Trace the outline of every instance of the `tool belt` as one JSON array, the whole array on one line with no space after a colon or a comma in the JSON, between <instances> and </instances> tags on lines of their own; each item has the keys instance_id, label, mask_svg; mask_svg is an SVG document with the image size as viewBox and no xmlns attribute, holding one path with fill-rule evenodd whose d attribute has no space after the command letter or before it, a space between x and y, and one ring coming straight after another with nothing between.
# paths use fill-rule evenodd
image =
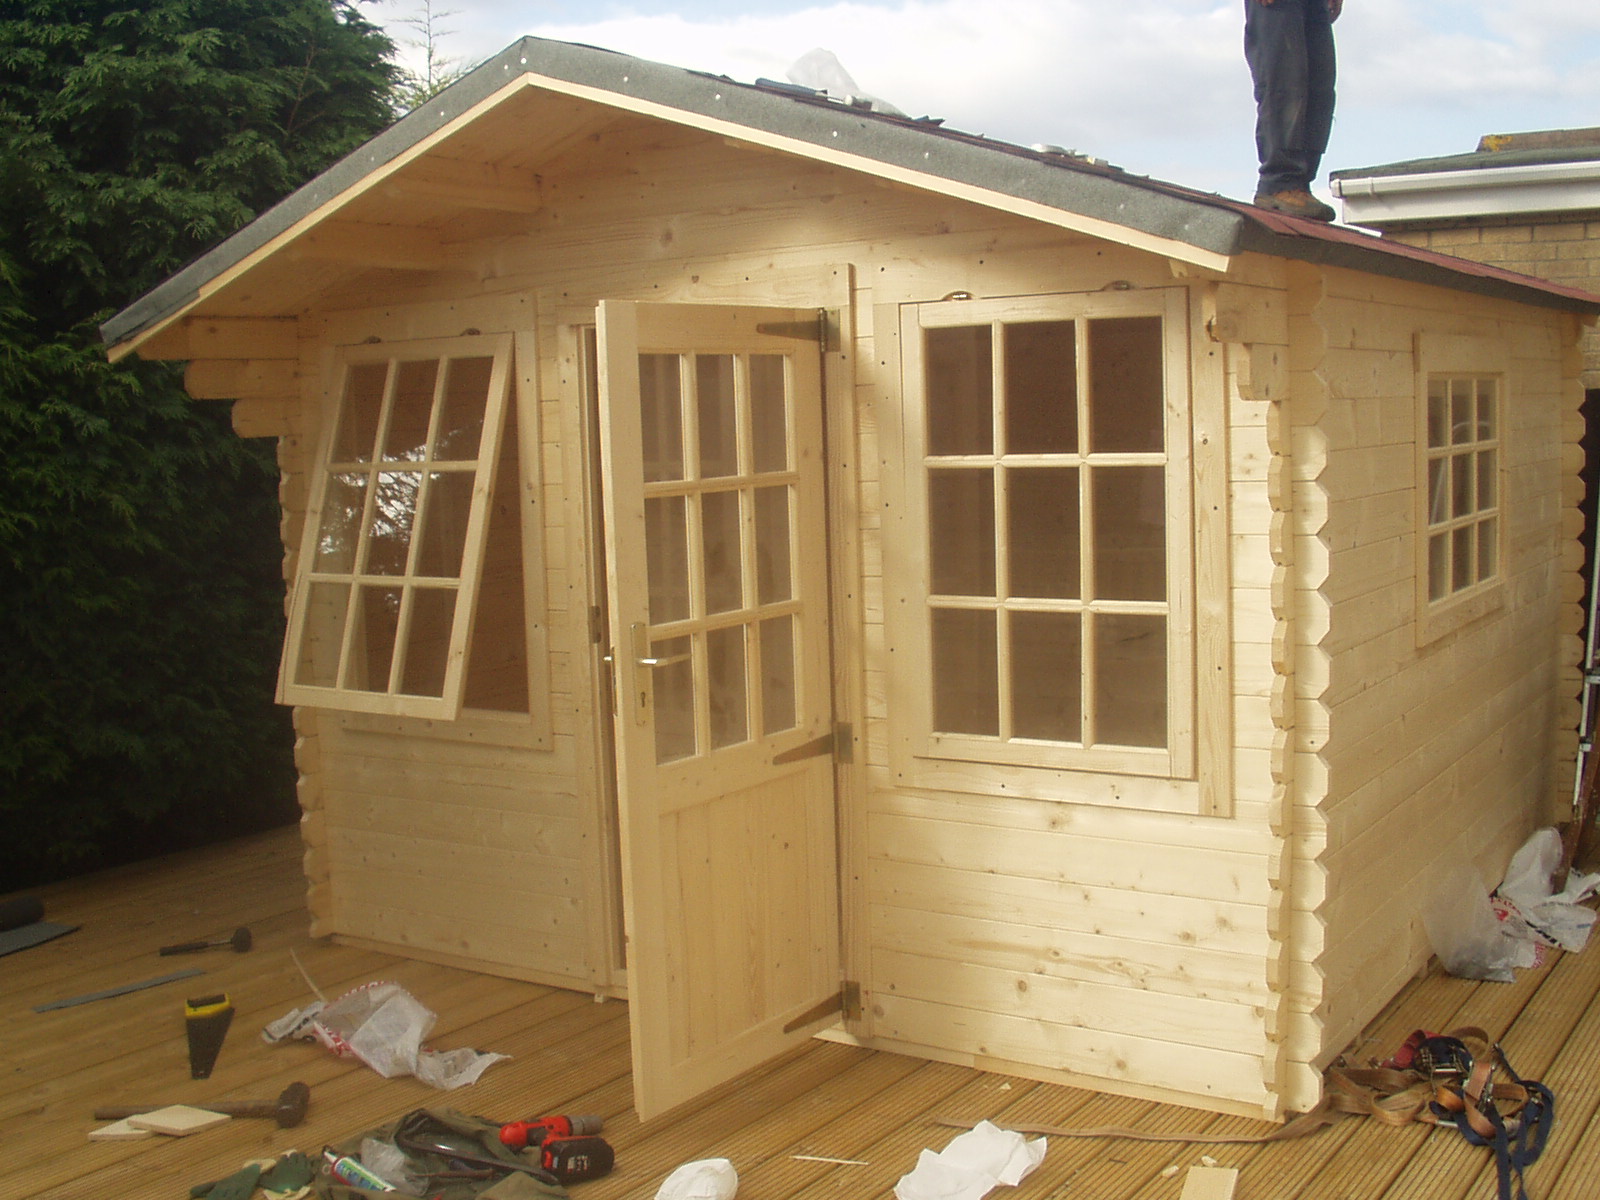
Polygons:
<instances>
[{"instance_id":1,"label":"tool belt","mask_svg":"<svg viewBox=\"0 0 1600 1200\"><path fill-rule=\"evenodd\" d=\"M1453 1126L1473 1144L1490 1147L1495 1153L1499 1200L1527 1200L1523 1171L1540 1157L1554 1121L1554 1096L1544 1084L1524 1079L1515 1072L1498 1043L1492 1043L1482 1028L1464 1027L1443 1035L1417 1029L1391 1059L1376 1068L1330 1067L1324 1103L1336 1111L1370 1116L1387 1124L1402 1125L1415 1121Z\"/></svg>"}]
</instances>

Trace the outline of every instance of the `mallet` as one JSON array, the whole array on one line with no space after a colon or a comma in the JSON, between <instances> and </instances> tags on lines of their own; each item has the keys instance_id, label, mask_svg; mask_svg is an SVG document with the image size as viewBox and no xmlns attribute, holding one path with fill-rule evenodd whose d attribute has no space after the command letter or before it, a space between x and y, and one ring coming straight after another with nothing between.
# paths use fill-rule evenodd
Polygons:
<instances>
[{"instance_id":1,"label":"mallet","mask_svg":"<svg viewBox=\"0 0 1600 1200\"><path fill-rule=\"evenodd\" d=\"M195 1107L234 1117L273 1118L281 1129L293 1127L303 1122L309 1102L309 1089L307 1084L297 1081L288 1085L275 1101L247 1101L193 1102ZM102 1107L95 1110L93 1115L96 1120L118 1120L163 1108L169 1104Z\"/></svg>"},{"instance_id":2,"label":"mallet","mask_svg":"<svg viewBox=\"0 0 1600 1200\"><path fill-rule=\"evenodd\" d=\"M229 938L220 940L188 942L161 947L158 953L163 956L167 956L193 952L220 947L231 947L236 953L244 953L252 948L252 936L248 927L238 927Z\"/></svg>"}]
</instances>

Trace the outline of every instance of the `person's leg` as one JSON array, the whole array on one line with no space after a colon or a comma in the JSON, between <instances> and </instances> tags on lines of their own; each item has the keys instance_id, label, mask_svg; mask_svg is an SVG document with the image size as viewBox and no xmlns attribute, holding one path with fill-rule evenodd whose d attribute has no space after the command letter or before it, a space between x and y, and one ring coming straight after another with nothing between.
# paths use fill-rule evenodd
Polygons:
<instances>
[{"instance_id":1,"label":"person's leg","mask_svg":"<svg viewBox=\"0 0 1600 1200\"><path fill-rule=\"evenodd\" d=\"M1245 55L1252 74L1257 110L1256 138L1260 168L1258 195L1308 189L1310 179L1305 158L1309 65L1307 51L1306 0L1279 0L1269 5L1246 0Z\"/></svg>"},{"instance_id":2,"label":"person's leg","mask_svg":"<svg viewBox=\"0 0 1600 1200\"><path fill-rule=\"evenodd\" d=\"M1318 176L1322 157L1327 147L1335 109L1336 54L1332 24L1326 5L1322 0L1307 0L1305 27L1306 76L1306 110L1303 149L1308 185Z\"/></svg>"}]
</instances>

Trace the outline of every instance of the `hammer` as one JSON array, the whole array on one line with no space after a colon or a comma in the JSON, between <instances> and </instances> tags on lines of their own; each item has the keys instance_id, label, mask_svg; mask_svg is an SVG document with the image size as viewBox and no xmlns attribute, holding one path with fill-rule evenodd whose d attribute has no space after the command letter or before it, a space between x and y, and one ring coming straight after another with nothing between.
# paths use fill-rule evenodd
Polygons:
<instances>
[{"instance_id":1,"label":"hammer","mask_svg":"<svg viewBox=\"0 0 1600 1200\"><path fill-rule=\"evenodd\" d=\"M251 949L253 940L250 929L240 926L229 938L210 941L195 941L161 947L157 953L161 956L168 956L227 946L237 953L244 953Z\"/></svg>"},{"instance_id":2,"label":"hammer","mask_svg":"<svg viewBox=\"0 0 1600 1200\"><path fill-rule=\"evenodd\" d=\"M194 1105L207 1111L235 1117L273 1118L281 1129L293 1127L303 1122L309 1102L309 1089L307 1084L297 1081L289 1084L275 1101L225 1101L210 1103L198 1103ZM118 1120L163 1108L170 1104L151 1104L100 1108L94 1111L94 1120Z\"/></svg>"}]
</instances>

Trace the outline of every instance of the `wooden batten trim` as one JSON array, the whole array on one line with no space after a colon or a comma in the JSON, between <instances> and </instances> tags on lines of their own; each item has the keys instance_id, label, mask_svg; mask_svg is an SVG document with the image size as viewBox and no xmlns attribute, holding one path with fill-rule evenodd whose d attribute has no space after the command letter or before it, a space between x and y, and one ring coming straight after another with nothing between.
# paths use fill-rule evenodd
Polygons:
<instances>
[{"instance_id":1,"label":"wooden batten trim","mask_svg":"<svg viewBox=\"0 0 1600 1200\"><path fill-rule=\"evenodd\" d=\"M804 140L621 93L530 72L517 81L523 86L535 87L720 136L735 143L763 147L905 185L924 192L931 191L1060 228L1128 246L1224 274L1230 269L1232 257L1121 225L977 186L843 151L829 149Z\"/></svg>"}]
</instances>

